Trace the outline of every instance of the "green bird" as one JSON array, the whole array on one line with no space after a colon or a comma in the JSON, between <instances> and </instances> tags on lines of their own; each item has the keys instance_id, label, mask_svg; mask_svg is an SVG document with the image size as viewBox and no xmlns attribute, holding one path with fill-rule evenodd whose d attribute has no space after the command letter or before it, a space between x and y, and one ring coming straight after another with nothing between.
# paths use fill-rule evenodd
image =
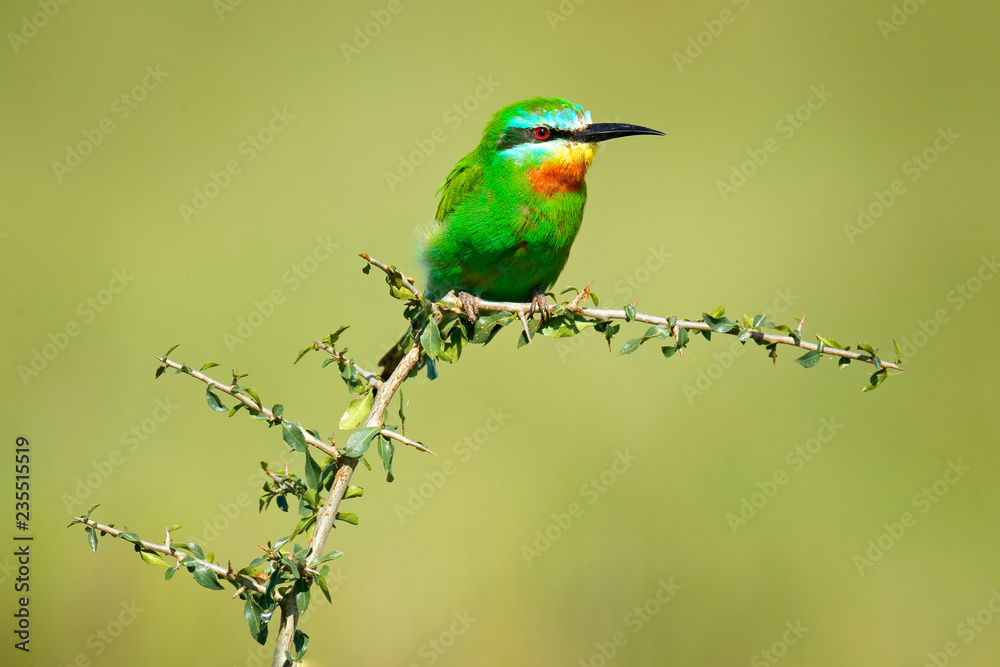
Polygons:
<instances>
[{"instance_id":1,"label":"green bird","mask_svg":"<svg viewBox=\"0 0 1000 667\"><path fill-rule=\"evenodd\" d=\"M469 296L498 301L532 302L543 315L548 312L544 294L554 284L565 265L582 222L587 193L585 178L599 142L632 135L664 135L661 131L625 123L592 123L590 112L562 98L536 97L501 108L485 126L480 144L457 163L438 192L440 199L433 225L418 239L418 254L427 271L426 298L435 301L454 291L474 319L476 315ZM405 351L396 346L379 361L387 378Z\"/></svg>"}]
</instances>

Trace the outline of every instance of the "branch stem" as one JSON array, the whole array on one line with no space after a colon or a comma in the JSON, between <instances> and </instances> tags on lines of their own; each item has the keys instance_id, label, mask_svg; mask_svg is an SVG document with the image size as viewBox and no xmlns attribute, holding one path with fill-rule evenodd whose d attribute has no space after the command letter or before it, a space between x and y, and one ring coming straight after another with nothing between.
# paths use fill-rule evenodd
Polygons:
<instances>
[{"instance_id":1,"label":"branch stem","mask_svg":"<svg viewBox=\"0 0 1000 667\"><path fill-rule=\"evenodd\" d=\"M283 667L288 664L285 657L286 652L291 653L297 624L299 617L299 612L294 595L286 595L279 604L281 610L280 629L276 642L272 663L272 667ZM290 664L299 664L297 661Z\"/></svg>"},{"instance_id":2,"label":"branch stem","mask_svg":"<svg viewBox=\"0 0 1000 667\"><path fill-rule=\"evenodd\" d=\"M339 507L359 460L351 457L342 456L329 494L317 514L316 524L311 539L312 548L308 561L310 566L323 555L326 542L334 525ZM375 427L382 430L385 411L402 382L419 361L420 355L419 343L415 342L389 378L383 382L366 419L364 427Z\"/></svg>"},{"instance_id":3,"label":"branch stem","mask_svg":"<svg viewBox=\"0 0 1000 667\"><path fill-rule=\"evenodd\" d=\"M212 562L197 558L187 552L174 548L166 543L162 544L153 543L145 540L140 540L139 544L145 549L175 558L178 562L187 558L194 560L198 565L206 567L218 576L240 586L253 589L260 593L266 593L266 586L249 577L237 573ZM73 516L72 520L94 528L105 534L115 537L121 536L125 532L89 519ZM276 600L279 595L275 594Z\"/></svg>"},{"instance_id":4,"label":"branch stem","mask_svg":"<svg viewBox=\"0 0 1000 667\"><path fill-rule=\"evenodd\" d=\"M214 388L238 400L248 408L264 414L273 422L281 421L282 418L276 418L271 410L259 404L250 396L234 389L231 385L220 382L200 372L167 358L156 356L157 360L166 365L201 381L207 384L210 388ZM300 428L306 442L334 458L339 458L340 454L335 445L326 443L314 436L305 429Z\"/></svg>"},{"instance_id":5,"label":"branch stem","mask_svg":"<svg viewBox=\"0 0 1000 667\"><path fill-rule=\"evenodd\" d=\"M630 319L624 310L592 308L577 308L570 310L584 316L599 320L632 320L653 325L669 325L668 318L636 312ZM798 347L809 351L819 349L819 345L805 341L798 337L767 333L750 329L750 338L769 344L774 343ZM504 302L496 302L476 298L475 304L481 312L508 312L523 316L531 311L532 303ZM822 353L873 364L873 357L862 353L825 346ZM716 333L707 323L677 319L675 326L684 329ZM905 369L894 363L881 360L881 368L904 371ZM739 330L735 329L727 335L737 335Z\"/></svg>"}]
</instances>

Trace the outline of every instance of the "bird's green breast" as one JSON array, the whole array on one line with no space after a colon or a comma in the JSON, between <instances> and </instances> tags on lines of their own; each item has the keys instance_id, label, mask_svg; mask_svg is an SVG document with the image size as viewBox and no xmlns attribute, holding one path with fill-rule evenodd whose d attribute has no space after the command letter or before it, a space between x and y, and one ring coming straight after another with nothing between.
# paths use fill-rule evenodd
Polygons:
<instances>
[{"instance_id":1,"label":"bird's green breast","mask_svg":"<svg viewBox=\"0 0 1000 667\"><path fill-rule=\"evenodd\" d=\"M425 241L421 254L429 272L429 290L435 299L452 289L474 293L491 300L528 301L535 290L545 290L553 285L569 257L570 249L581 225L586 197L586 186L581 177L572 187L539 192L538 184L527 178L525 170L498 169L485 174L477 186L464 194Z\"/></svg>"}]
</instances>

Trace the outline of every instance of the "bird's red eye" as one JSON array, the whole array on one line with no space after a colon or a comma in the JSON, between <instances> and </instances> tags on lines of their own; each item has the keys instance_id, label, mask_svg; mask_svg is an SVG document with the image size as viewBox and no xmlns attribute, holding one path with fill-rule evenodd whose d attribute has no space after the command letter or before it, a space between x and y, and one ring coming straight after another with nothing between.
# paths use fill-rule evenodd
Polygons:
<instances>
[{"instance_id":1,"label":"bird's red eye","mask_svg":"<svg viewBox=\"0 0 1000 667\"><path fill-rule=\"evenodd\" d=\"M544 140L548 139L550 135L550 129L544 126L540 126L533 129L533 133L535 137L539 140Z\"/></svg>"}]
</instances>

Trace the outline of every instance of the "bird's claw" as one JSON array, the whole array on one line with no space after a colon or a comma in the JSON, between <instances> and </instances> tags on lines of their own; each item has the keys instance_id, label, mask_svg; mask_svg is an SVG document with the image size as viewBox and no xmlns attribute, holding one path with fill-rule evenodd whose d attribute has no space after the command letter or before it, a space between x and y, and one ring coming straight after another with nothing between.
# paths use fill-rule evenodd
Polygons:
<instances>
[{"instance_id":1,"label":"bird's claw","mask_svg":"<svg viewBox=\"0 0 1000 667\"><path fill-rule=\"evenodd\" d=\"M550 316L552 306L548 305L546 293L539 291L533 293L528 312L528 317L533 316L536 312L539 314L541 322L545 322Z\"/></svg>"},{"instance_id":2,"label":"bird's claw","mask_svg":"<svg viewBox=\"0 0 1000 667\"><path fill-rule=\"evenodd\" d=\"M462 291L458 293L457 297L461 304L471 323L475 323L478 318L479 312L475 296L465 291Z\"/></svg>"}]
</instances>

